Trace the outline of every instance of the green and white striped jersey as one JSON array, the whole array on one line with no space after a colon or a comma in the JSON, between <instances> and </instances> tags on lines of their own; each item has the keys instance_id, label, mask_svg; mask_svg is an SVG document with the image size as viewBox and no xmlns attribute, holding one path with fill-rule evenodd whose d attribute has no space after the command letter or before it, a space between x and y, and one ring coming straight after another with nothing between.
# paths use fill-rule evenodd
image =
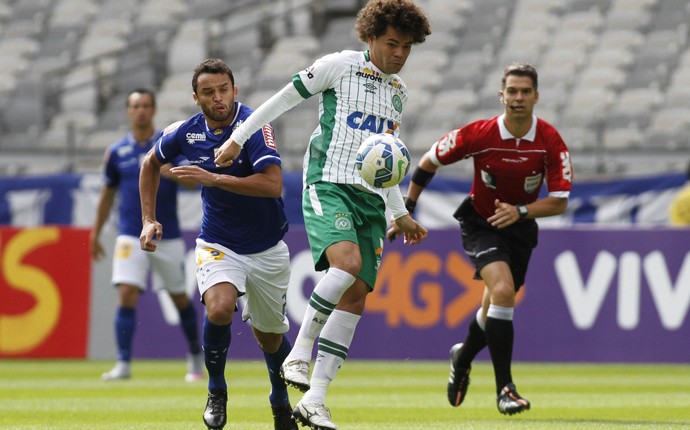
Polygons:
<instances>
[{"instance_id":1,"label":"green and white striped jersey","mask_svg":"<svg viewBox=\"0 0 690 430\"><path fill-rule=\"evenodd\" d=\"M293 75L292 83L303 98L308 98L319 93L319 124L311 136L304 160L304 186L320 181L349 184L356 184L382 195L387 200L381 189L372 188L363 181L355 169L355 155L362 141L372 134L386 132L398 135L403 109L408 98L407 88L398 75L389 75L380 71L370 60L369 51L353 51L348 50L327 55L315 61L313 65Z\"/></svg>"}]
</instances>

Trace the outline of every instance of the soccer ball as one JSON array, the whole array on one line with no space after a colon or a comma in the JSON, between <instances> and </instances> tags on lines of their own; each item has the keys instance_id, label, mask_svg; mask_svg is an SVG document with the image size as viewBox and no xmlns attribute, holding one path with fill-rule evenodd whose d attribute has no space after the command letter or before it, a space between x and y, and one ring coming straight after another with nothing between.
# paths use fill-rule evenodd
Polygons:
<instances>
[{"instance_id":1,"label":"soccer ball","mask_svg":"<svg viewBox=\"0 0 690 430\"><path fill-rule=\"evenodd\" d=\"M404 143L398 138L389 133L372 134L363 141L357 152L355 162L356 168L363 180L370 185L374 187L381 188L391 187L399 184L404 178L409 170L410 160L410 154Z\"/></svg>"}]
</instances>

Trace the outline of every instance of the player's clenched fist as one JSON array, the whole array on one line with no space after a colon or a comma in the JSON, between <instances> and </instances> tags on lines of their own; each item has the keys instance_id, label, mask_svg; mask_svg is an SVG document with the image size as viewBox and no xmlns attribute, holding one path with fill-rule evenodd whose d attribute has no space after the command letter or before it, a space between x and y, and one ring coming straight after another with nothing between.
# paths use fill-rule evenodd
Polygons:
<instances>
[{"instance_id":1,"label":"player's clenched fist","mask_svg":"<svg viewBox=\"0 0 690 430\"><path fill-rule=\"evenodd\" d=\"M156 241L160 240L162 236L163 230L162 226L159 222L155 221L144 221L142 231L140 237L140 241L141 249L145 251L153 252L157 249L157 245Z\"/></svg>"},{"instance_id":2,"label":"player's clenched fist","mask_svg":"<svg viewBox=\"0 0 690 430\"><path fill-rule=\"evenodd\" d=\"M214 150L215 158L214 162L217 166L221 166L226 167L231 165L234 159L236 159L241 149L240 145L239 145L231 139L230 139L225 142L218 148Z\"/></svg>"}]
</instances>

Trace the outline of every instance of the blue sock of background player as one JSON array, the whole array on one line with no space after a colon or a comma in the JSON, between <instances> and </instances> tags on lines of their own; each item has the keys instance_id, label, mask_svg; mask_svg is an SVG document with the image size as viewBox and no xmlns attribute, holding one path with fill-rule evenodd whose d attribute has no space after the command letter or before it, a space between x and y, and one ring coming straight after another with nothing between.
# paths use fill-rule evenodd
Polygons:
<instances>
[{"instance_id":1,"label":"blue sock of background player","mask_svg":"<svg viewBox=\"0 0 690 430\"><path fill-rule=\"evenodd\" d=\"M196 311L192 303L190 302L187 308L178 310L179 312L181 325L189 345L189 353L197 355L201 350L198 335L197 326Z\"/></svg>"},{"instance_id":2,"label":"blue sock of background player","mask_svg":"<svg viewBox=\"0 0 690 430\"><path fill-rule=\"evenodd\" d=\"M131 358L131 347L136 325L136 310L132 308L119 307L116 313L115 320L115 327L118 352L118 360L129 363Z\"/></svg>"},{"instance_id":3,"label":"blue sock of background player","mask_svg":"<svg viewBox=\"0 0 690 430\"><path fill-rule=\"evenodd\" d=\"M209 392L216 389L227 391L227 386L224 374L227 357L227 353L231 339L231 324L223 325L216 325L211 322L205 316L203 326L203 347L206 367L209 377L208 388Z\"/></svg>"},{"instance_id":4,"label":"blue sock of background player","mask_svg":"<svg viewBox=\"0 0 690 430\"><path fill-rule=\"evenodd\" d=\"M283 362L289 353L292 347L287 338L284 335L282 342L279 348L276 352L272 353L263 352L268 371L271 384L271 392L269 396L269 399L271 406L276 407L287 405L289 401L287 387L280 374L280 368Z\"/></svg>"}]
</instances>

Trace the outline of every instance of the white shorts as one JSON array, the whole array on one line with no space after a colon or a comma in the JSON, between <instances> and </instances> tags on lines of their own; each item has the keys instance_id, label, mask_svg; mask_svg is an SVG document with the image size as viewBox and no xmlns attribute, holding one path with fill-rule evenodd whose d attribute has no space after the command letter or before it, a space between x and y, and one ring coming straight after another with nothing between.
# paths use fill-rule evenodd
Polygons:
<instances>
[{"instance_id":1,"label":"white shorts","mask_svg":"<svg viewBox=\"0 0 690 430\"><path fill-rule=\"evenodd\" d=\"M157 241L158 248L154 253L141 250L139 237L121 235L116 238L113 262L112 281L113 285L126 284L135 286L144 291L148 282L149 269L153 270L152 284L154 291L165 290L173 294L186 294L184 269L185 249L184 241L180 238Z\"/></svg>"},{"instance_id":2,"label":"white shorts","mask_svg":"<svg viewBox=\"0 0 690 430\"><path fill-rule=\"evenodd\" d=\"M251 320L251 325L262 332L271 333L286 333L289 328L289 322L286 316L286 296L291 272L289 250L286 244L282 241L264 252L247 255L238 254L221 245L209 243L197 238L195 251L197 264L196 276L201 297L210 288L219 283L228 282L235 286L241 296L239 301L242 308L242 317L244 321Z\"/></svg>"}]
</instances>

